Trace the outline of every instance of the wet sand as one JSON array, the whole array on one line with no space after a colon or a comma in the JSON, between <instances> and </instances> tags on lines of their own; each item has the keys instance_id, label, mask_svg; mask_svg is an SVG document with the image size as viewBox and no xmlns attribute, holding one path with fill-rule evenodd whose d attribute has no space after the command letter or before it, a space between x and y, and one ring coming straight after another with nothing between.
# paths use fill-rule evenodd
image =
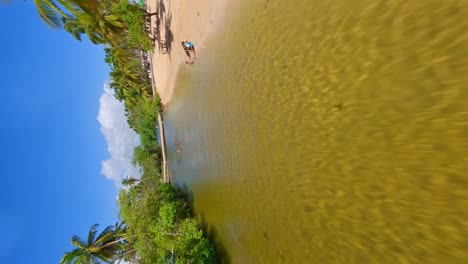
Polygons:
<instances>
[{"instance_id":1,"label":"wet sand","mask_svg":"<svg viewBox=\"0 0 468 264\"><path fill-rule=\"evenodd\" d=\"M194 66L186 65L187 57L181 45L181 41L188 40L194 43L197 55L201 52L206 45L204 41L209 34L217 27L222 19L227 0L194 0L190 1L176 0L147 0L148 12L158 12L158 15L152 17L152 31L154 32L157 27L159 30L160 41L166 41L167 52L164 52L158 40L156 41L151 60L153 71L156 90L160 97L163 105L169 102L173 93L175 81L179 67L183 66L188 67L196 67L196 61Z\"/></svg>"}]
</instances>

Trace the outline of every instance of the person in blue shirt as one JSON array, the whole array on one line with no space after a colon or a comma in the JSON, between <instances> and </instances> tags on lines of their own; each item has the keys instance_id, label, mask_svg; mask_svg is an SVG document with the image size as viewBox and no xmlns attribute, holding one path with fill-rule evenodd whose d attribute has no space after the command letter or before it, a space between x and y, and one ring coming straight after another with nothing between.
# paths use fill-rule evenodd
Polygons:
<instances>
[{"instance_id":1,"label":"person in blue shirt","mask_svg":"<svg viewBox=\"0 0 468 264\"><path fill-rule=\"evenodd\" d=\"M189 59L190 60L185 63L188 63L193 64L195 59L196 59L196 53L194 45L192 42L185 40L186 41L182 41L181 43L184 50ZM193 60L192 62L191 56L191 52L193 52Z\"/></svg>"}]
</instances>

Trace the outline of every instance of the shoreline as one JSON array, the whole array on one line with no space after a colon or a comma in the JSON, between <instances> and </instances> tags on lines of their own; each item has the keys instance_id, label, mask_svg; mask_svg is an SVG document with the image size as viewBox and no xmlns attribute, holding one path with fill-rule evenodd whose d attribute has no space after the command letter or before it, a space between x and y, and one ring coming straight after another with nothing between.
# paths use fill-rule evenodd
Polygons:
<instances>
[{"instance_id":1,"label":"shoreline","mask_svg":"<svg viewBox=\"0 0 468 264\"><path fill-rule=\"evenodd\" d=\"M210 34L212 34L220 23L227 5L227 0L218 1L214 0L194 0L187 2L180 0L149 0L147 3L147 8L149 12L158 12L158 15L152 17L152 26L151 30L153 33L159 20L160 39L166 42L168 52L164 53L159 44L158 40L155 41L155 46L152 52L151 61L151 66L153 74L153 92L155 89L160 98L162 105L166 105L171 100L174 90L176 80L180 67L184 65L186 60L186 56L180 44L182 40L188 40L194 43L198 55L200 55L206 46L204 42Z\"/></svg>"}]
</instances>

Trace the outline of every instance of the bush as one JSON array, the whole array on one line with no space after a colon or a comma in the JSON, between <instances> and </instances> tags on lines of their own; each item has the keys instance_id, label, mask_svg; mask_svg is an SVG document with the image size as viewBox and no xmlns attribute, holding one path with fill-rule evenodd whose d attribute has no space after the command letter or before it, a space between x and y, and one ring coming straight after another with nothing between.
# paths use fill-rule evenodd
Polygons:
<instances>
[{"instance_id":1,"label":"bush","mask_svg":"<svg viewBox=\"0 0 468 264\"><path fill-rule=\"evenodd\" d=\"M204 236L196 220L191 216L189 207L184 198L182 191L176 189L171 185L166 183L162 183L144 177L139 184L129 189L128 191L122 190L119 196L119 201L121 208L121 217L126 221L128 231L133 239L138 254L144 263L166 263L169 258L174 258L175 263L216 263L216 255L212 245Z\"/></svg>"}]
</instances>

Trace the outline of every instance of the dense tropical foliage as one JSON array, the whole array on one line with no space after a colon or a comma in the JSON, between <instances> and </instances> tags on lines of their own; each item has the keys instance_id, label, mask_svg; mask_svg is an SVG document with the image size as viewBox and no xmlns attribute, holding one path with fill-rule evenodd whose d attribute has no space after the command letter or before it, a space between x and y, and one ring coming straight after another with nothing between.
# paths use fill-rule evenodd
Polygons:
<instances>
[{"instance_id":1,"label":"dense tropical foliage","mask_svg":"<svg viewBox=\"0 0 468 264\"><path fill-rule=\"evenodd\" d=\"M204 236L196 220L192 217L190 208L181 191L166 183L162 183L161 178L160 156L161 150L157 143L154 129L157 124L157 116L159 104L152 100L146 100L135 105L132 118L129 118L129 124L140 134L141 145L135 148L134 155L134 163L142 168L143 174L139 181L129 176L122 181L129 189L122 189L119 194L120 216L127 224L127 242L133 246L137 253L136 255L124 255L125 260L144 264L163 263L216 263L216 256L212 245Z\"/></svg>"},{"instance_id":2,"label":"dense tropical foliage","mask_svg":"<svg viewBox=\"0 0 468 264\"><path fill-rule=\"evenodd\" d=\"M204 236L198 225L197 221L191 216L189 205L184 199L183 194L180 190L176 190L173 186L167 183L161 183L157 177L148 175L143 177L140 183L126 190L122 190L119 195L120 213L122 218L126 220L128 224L128 228L127 232L128 240L135 248L138 253L139 263L145 264L162 263L172 262L177 263L216 263L215 253L211 244ZM134 261L134 259L126 258L127 261Z\"/></svg>"},{"instance_id":3,"label":"dense tropical foliage","mask_svg":"<svg viewBox=\"0 0 468 264\"><path fill-rule=\"evenodd\" d=\"M73 263L77 264L92 263L117 263L123 260L134 263L216 263L216 256L213 247L205 237L196 220L192 217L190 208L182 192L167 183L163 183L160 176L161 171L160 164L161 149L157 143L155 132L158 113L161 107L157 95L153 93L151 78L147 52L153 49L153 39L149 37L145 23L147 18L158 13L149 13L141 7L126 0L33 0L42 20L51 27L62 28L80 42L85 35L92 43L104 45L105 61L109 64L111 80L110 86L115 92L115 97L124 103L129 126L140 135L141 145L134 149L134 162L142 168L143 175L140 180L129 176L121 182L126 188L119 193L120 217L123 221L107 227L98 234L96 225L91 226L86 240L74 235L71 240L74 249L65 253L60 262L64 264Z\"/></svg>"},{"instance_id":4,"label":"dense tropical foliage","mask_svg":"<svg viewBox=\"0 0 468 264\"><path fill-rule=\"evenodd\" d=\"M78 40L82 40L84 34L92 43L105 45L106 61L111 66L112 87L115 91L116 97L120 100L124 100L128 111L137 104L140 98L152 99L154 95L148 74L148 70L142 62L142 55L153 48L153 41L144 25L147 16L155 15L126 0L104 0L100 1L92 0L34 0L41 19L52 27L63 28Z\"/></svg>"}]
</instances>

